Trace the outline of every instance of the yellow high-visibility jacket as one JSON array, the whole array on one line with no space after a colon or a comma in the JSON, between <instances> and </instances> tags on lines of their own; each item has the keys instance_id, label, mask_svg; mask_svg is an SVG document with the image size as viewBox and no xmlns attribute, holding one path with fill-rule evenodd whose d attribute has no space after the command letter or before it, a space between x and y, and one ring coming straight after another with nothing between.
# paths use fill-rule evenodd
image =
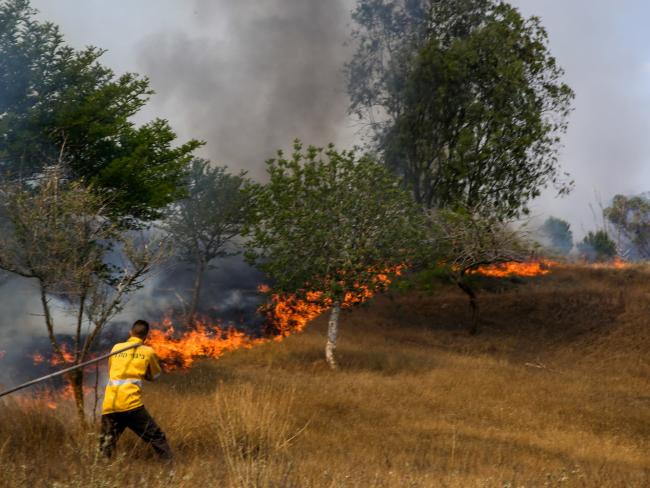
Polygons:
<instances>
[{"instance_id":1,"label":"yellow high-visibility jacket","mask_svg":"<svg viewBox=\"0 0 650 488\"><path fill-rule=\"evenodd\" d=\"M161 373L161 368L154 351L151 347L143 345L109 357L109 381L106 387L103 404L102 414L127 411L143 406L141 395L143 380L154 381ZM131 337L127 342L115 344L111 352L122 349L136 342L143 342L141 338Z\"/></svg>"}]
</instances>

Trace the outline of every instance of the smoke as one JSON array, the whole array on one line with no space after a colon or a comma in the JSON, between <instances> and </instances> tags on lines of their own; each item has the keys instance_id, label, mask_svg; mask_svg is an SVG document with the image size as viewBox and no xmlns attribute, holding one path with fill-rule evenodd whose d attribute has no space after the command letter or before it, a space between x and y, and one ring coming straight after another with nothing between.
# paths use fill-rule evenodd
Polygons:
<instances>
[{"instance_id":1,"label":"smoke","mask_svg":"<svg viewBox=\"0 0 650 488\"><path fill-rule=\"evenodd\" d=\"M257 179L265 173L263 161L298 137L309 143L324 144L330 141L349 147L355 140L354 130L346 117L347 99L342 70L353 49L345 46L350 30L352 0L197 0L182 2L171 0L144 0L123 5L118 2L62 0L56 2L33 0L34 6L42 11L41 18L57 23L73 46L96 45L109 49L104 61L119 73L129 70L148 75L157 92L139 122L158 116L167 117L183 139L194 137L208 141L203 154L219 164L249 171ZM650 153L650 52L650 33L645 24L650 15L650 4L641 0L574 2L560 1L510 0L525 16L538 15L549 32L550 49L566 72L566 79L577 95L560 162L577 183L573 195L559 199L549 190L532 207L542 220L550 214L570 221L576 241L600 224L589 205L606 204L615 193L637 194L650 189L650 167L646 164ZM42 318L31 314L41 312L37 297L21 279L0 285L0 350L7 351L1 367L25 337L45 334ZM229 320L237 320L237 308L252 308L252 294L244 266L224 267L213 270L205 288L204 303L220 306ZM126 323L135 316L156 317L179 301L172 293L160 291L171 283L182 289L189 287L191 272L177 270L179 282L163 277L153 280L133 299L120 318ZM246 291L237 291L240 278Z\"/></svg>"},{"instance_id":2,"label":"smoke","mask_svg":"<svg viewBox=\"0 0 650 488\"><path fill-rule=\"evenodd\" d=\"M323 145L345 136L347 103L342 68L350 53L344 46L349 30L349 2L341 0L269 0L262 2L251 0L194 0L194 21L191 31L170 30L151 35L138 44L138 63L151 79L157 94L156 103L163 105L165 113L174 114L173 120L183 125L186 134L208 141L205 153L213 161L249 171L251 175L258 178L263 175L264 161L275 154L276 149L288 148L295 137L309 143Z\"/></svg>"},{"instance_id":3,"label":"smoke","mask_svg":"<svg viewBox=\"0 0 650 488\"><path fill-rule=\"evenodd\" d=\"M78 48L91 43L109 49L105 61L118 72L129 70L148 75L157 91L141 120L157 116L168 118L183 138L198 137L208 141L203 154L216 162L249 170L255 178L264 174L264 159L273 156L275 149L288 146L294 137L321 144L331 141L346 146L356 143L355 130L345 116L347 101L341 70L352 49L344 45L350 33L350 15L356 0L268 0L264 2L224 0L143 0L123 6L116 2L64 0L32 0L43 13L42 17L61 25L66 38ZM551 189L532 205L541 222L550 214L570 221L577 240L600 224L599 203L606 205L615 193L637 194L650 189L650 166L646 165L650 154L650 52L650 33L645 24L650 15L650 4L642 0L571 2L559 0L510 0L525 16L538 15L548 31L551 51L566 72L566 79L577 95L559 163L575 180L575 191L568 197L559 199Z\"/></svg>"},{"instance_id":4,"label":"smoke","mask_svg":"<svg viewBox=\"0 0 650 488\"><path fill-rule=\"evenodd\" d=\"M258 285L268 281L262 273L245 263L241 255L214 259L210 269L206 270L199 303L199 314L222 326L233 326L252 334L259 332L263 319L256 311L264 300L264 296L258 292ZM138 291L121 314L116 318L116 322L128 324L139 318L158 323L167 312L176 312L179 316L187 306L190 298L195 277L195 267L182 263L175 263L166 271L147 281L144 288Z\"/></svg>"},{"instance_id":5,"label":"smoke","mask_svg":"<svg viewBox=\"0 0 650 488\"><path fill-rule=\"evenodd\" d=\"M548 191L534 204L534 212L543 218L550 214L570 221L575 236L579 239L588 231L602 226L601 205L607 206L615 193L636 194L650 189L650 173L648 163L650 156L650 100L648 89L650 85L650 52L646 49L650 42L650 32L646 27L646 20L650 15L650 4L641 0L574 2L559 1L511 0L525 16L538 15L548 32L551 52L566 71L566 80L577 94L568 132L563 140L564 146L560 160L562 166L575 181L575 189L567 198L556 198L554 192Z\"/></svg>"}]
</instances>

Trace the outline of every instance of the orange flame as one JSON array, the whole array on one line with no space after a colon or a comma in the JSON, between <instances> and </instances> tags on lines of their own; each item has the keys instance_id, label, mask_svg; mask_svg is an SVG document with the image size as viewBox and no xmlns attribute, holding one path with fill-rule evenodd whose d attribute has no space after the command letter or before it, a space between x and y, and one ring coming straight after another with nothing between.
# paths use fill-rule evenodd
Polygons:
<instances>
[{"instance_id":1,"label":"orange flame","mask_svg":"<svg viewBox=\"0 0 650 488\"><path fill-rule=\"evenodd\" d=\"M551 261L530 261L528 262L507 262L482 266L470 272L473 274L478 274L491 277L508 277L512 276L527 277L541 276L550 273L552 266L559 264Z\"/></svg>"},{"instance_id":2,"label":"orange flame","mask_svg":"<svg viewBox=\"0 0 650 488\"><path fill-rule=\"evenodd\" d=\"M47 361L49 365L54 366L58 366L64 364L72 364L74 361L74 356L69 350L67 344L63 343L60 348L61 354L52 353L50 357ZM46 360L45 356L39 352L37 352L31 355L34 364L43 364Z\"/></svg>"},{"instance_id":3,"label":"orange flame","mask_svg":"<svg viewBox=\"0 0 650 488\"><path fill-rule=\"evenodd\" d=\"M180 368L189 368L197 358L205 357L210 358L218 358L226 352L241 348L249 348L264 341L264 339L252 338L244 333L231 327L224 329L218 326L198 321L194 328L177 335L170 318L166 318L160 325L156 324L151 330L147 340L147 345L151 346L167 371Z\"/></svg>"},{"instance_id":4,"label":"orange flame","mask_svg":"<svg viewBox=\"0 0 650 488\"><path fill-rule=\"evenodd\" d=\"M479 274L484 276L497 277L501 278L514 276L525 277L530 277L546 275L550 273L553 268L568 268L576 266L594 269L614 269L618 270L628 268L633 265L617 256L612 260L607 262L591 263L562 263L546 260L540 260L524 262L511 262L482 266L471 272L471 274Z\"/></svg>"},{"instance_id":5,"label":"orange flame","mask_svg":"<svg viewBox=\"0 0 650 488\"><path fill-rule=\"evenodd\" d=\"M32 355L32 359L35 365L36 364L40 364L44 362L45 360L45 358L41 353L37 352Z\"/></svg>"},{"instance_id":6,"label":"orange flame","mask_svg":"<svg viewBox=\"0 0 650 488\"><path fill-rule=\"evenodd\" d=\"M277 294L272 294L270 305L263 307L261 311L266 314L272 329L276 335L275 340L279 340L294 333L303 331L308 323L332 306L332 299L324 296L324 292L316 291L307 291L304 300L299 298L295 295L288 295L284 296ZM390 277L391 274L398 276L402 274L404 266L403 265L375 274L372 285L357 285L355 290L346 294L343 299L342 308L347 308L364 302L371 298L374 294L388 287L392 281ZM261 285L258 289L262 292L267 292L271 289L266 285Z\"/></svg>"},{"instance_id":7,"label":"orange flame","mask_svg":"<svg viewBox=\"0 0 650 488\"><path fill-rule=\"evenodd\" d=\"M160 324L153 324L146 343L154 349L165 371L190 368L198 358L218 358L227 352L242 348L248 348L271 341L280 341L292 334L301 332L309 322L332 306L332 300L325 297L323 292L317 291L305 292L305 299L300 299L295 295L282 296L278 294L271 295L270 304L260 308L260 312L264 313L271 324L273 334L267 337L253 337L232 327L224 328L218 325L199 320L192 329L179 332L174 328L171 318L165 317ZM345 295L342 305L345 308L364 302L373 296L376 292L386 288L391 282L390 274L400 275L403 269L403 265L377 274L370 285L359 285L356 290ZM74 357L64 345L62 349L62 356L53 356L48 362L53 366L66 362L72 362ZM40 397L50 409L57 409L57 402L51 392L44 392ZM68 383L63 392L59 392L58 397L70 399L74 397L72 386ZM46 360L44 356L37 352L32 357L35 363L40 364ZM272 289L267 285L260 285L259 292L270 293Z\"/></svg>"}]
</instances>

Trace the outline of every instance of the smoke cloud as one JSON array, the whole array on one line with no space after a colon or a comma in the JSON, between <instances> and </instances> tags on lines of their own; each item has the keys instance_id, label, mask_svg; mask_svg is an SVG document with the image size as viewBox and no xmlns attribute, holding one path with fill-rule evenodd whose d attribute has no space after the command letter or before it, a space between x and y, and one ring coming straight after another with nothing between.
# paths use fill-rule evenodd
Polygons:
<instances>
[{"instance_id":1,"label":"smoke cloud","mask_svg":"<svg viewBox=\"0 0 650 488\"><path fill-rule=\"evenodd\" d=\"M186 132L208 142L205 152L212 161L249 171L252 176L260 178L264 173L264 161L275 154L276 149L289 147L294 138L320 145L339 140L346 130L346 113L347 105L342 69L349 53L344 45L349 29L349 9L346 2L338 0L269 0L262 2L251 0L196 0L193 5L195 21L191 32L172 30L151 35L138 45L138 63L150 77L157 92L157 102L164 105L166 113L174 114L174 121L182 123Z\"/></svg>"},{"instance_id":2,"label":"smoke cloud","mask_svg":"<svg viewBox=\"0 0 650 488\"><path fill-rule=\"evenodd\" d=\"M254 178L264 175L264 160L273 155L276 148L287 147L295 136L320 145L332 141L347 147L357 142L354 128L345 116L347 101L341 68L353 49L345 46L351 28L350 12L356 0L238 0L198 0L182 2L171 0L142 0L124 7L118 2L63 0L32 0L44 18L61 25L66 38L78 48L91 43L109 49L105 61L119 72L132 70L149 76L157 92L142 119L158 116L168 118L183 138L198 137L208 141L203 154L218 163L249 170ZM570 221L577 239L600 223L598 200L606 205L615 193L639 193L650 189L650 94L650 33L645 24L650 15L650 4L642 0L596 0L589 2L510 0L525 16L538 15L549 34L551 52L566 71L566 79L577 95L560 162L577 183L571 196L559 199L551 189L532 205L541 222L549 213Z\"/></svg>"},{"instance_id":3,"label":"smoke cloud","mask_svg":"<svg viewBox=\"0 0 650 488\"><path fill-rule=\"evenodd\" d=\"M342 70L353 49L345 45L350 31L350 12L355 0L185 0L143 0L126 4L96 0L32 0L42 17L59 25L72 46L96 45L109 50L104 61L118 72L133 71L149 76L157 92L140 120L160 116L169 119L182 138L195 137L207 140L204 156L235 169L246 169L255 178L264 177L263 161L298 137L309 143L322 144L332 141L347 147L357 142L353 125L346 117L347 100ZM639 193L650 189L650 50L650 32L645 25L650 15L650 4L642 0L571 2L563 0L510 0L525 16L539 15L548 31L552 50L577 96L560 162L577 183L571 196L559 199L549 190L532 206L541 221L550 214L571 221L576 240L599 224L589 205L606 204L615 193ZM30 315L40 311L38 299L26 283L13 281L0 287L0 350L7 350L27 336L43 334L42 317ZM166 309L174 298L157 290L165 284L157 281L144 289L125 312L130 317ZM207 288L206 300L216 303L228 296L233 303L248 303L252 296L248 285L239 293L233 279L228 284ZM211 281L220 276L241 276L245 267L214 270Z\"/></svg>"},{"instance_id":4,"label":"smoke cloud","mask_svg":"<svg viewBox=\"0 0 650 488\"><path fill-rule=\"evenodd\" d=\"M559 1L512 0L525 16L538 15L548 31L551 51L566 72L566 80L576 93L574 108L560 161L563 167L575 181L575 190L566 198L555 198L554 192L548 191L534 205L534 212L544 218L550 214L566 219L572 224L575 237L580 238L588 231L602 225L600 205L607 205L616 193L637 194L650 189L650 92L650 32L646 27L646 21L650 16L650 4L642 0L574 2Z\"/></svg>"}]
</instances>

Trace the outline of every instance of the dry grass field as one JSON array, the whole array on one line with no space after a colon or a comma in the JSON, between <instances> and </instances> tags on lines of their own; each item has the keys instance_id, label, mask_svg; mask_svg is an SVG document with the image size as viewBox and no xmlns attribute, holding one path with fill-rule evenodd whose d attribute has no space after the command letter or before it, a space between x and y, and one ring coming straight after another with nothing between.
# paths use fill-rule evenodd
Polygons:
<instances>
[{"instance_id":1,"label":"dry grass field","mask_svg":"<svg viewBox=\"0 0 650 488\"><path fill-rule=\"evenodd\" d=\"M146 405L168 434L177 459L173 467L160 466L134 437L127 435L119 443L119 456L108 464L96 457L96 432L79 432L71 406L51 411L39 404L0 403L0 485L4 487L281 487L650 487L650 273L641 268L618 270L560 269L546 276L481 292L482 332L476 336L467 335L462 327L470 317L464 295L449 285L390 292L342 318L339 350L340 372L329 371L323 360L325 318L318 318L303 334L228 355L218 361L204 361L188 372L173 373L146 389Z\"/></svg>"}]
</instances>

